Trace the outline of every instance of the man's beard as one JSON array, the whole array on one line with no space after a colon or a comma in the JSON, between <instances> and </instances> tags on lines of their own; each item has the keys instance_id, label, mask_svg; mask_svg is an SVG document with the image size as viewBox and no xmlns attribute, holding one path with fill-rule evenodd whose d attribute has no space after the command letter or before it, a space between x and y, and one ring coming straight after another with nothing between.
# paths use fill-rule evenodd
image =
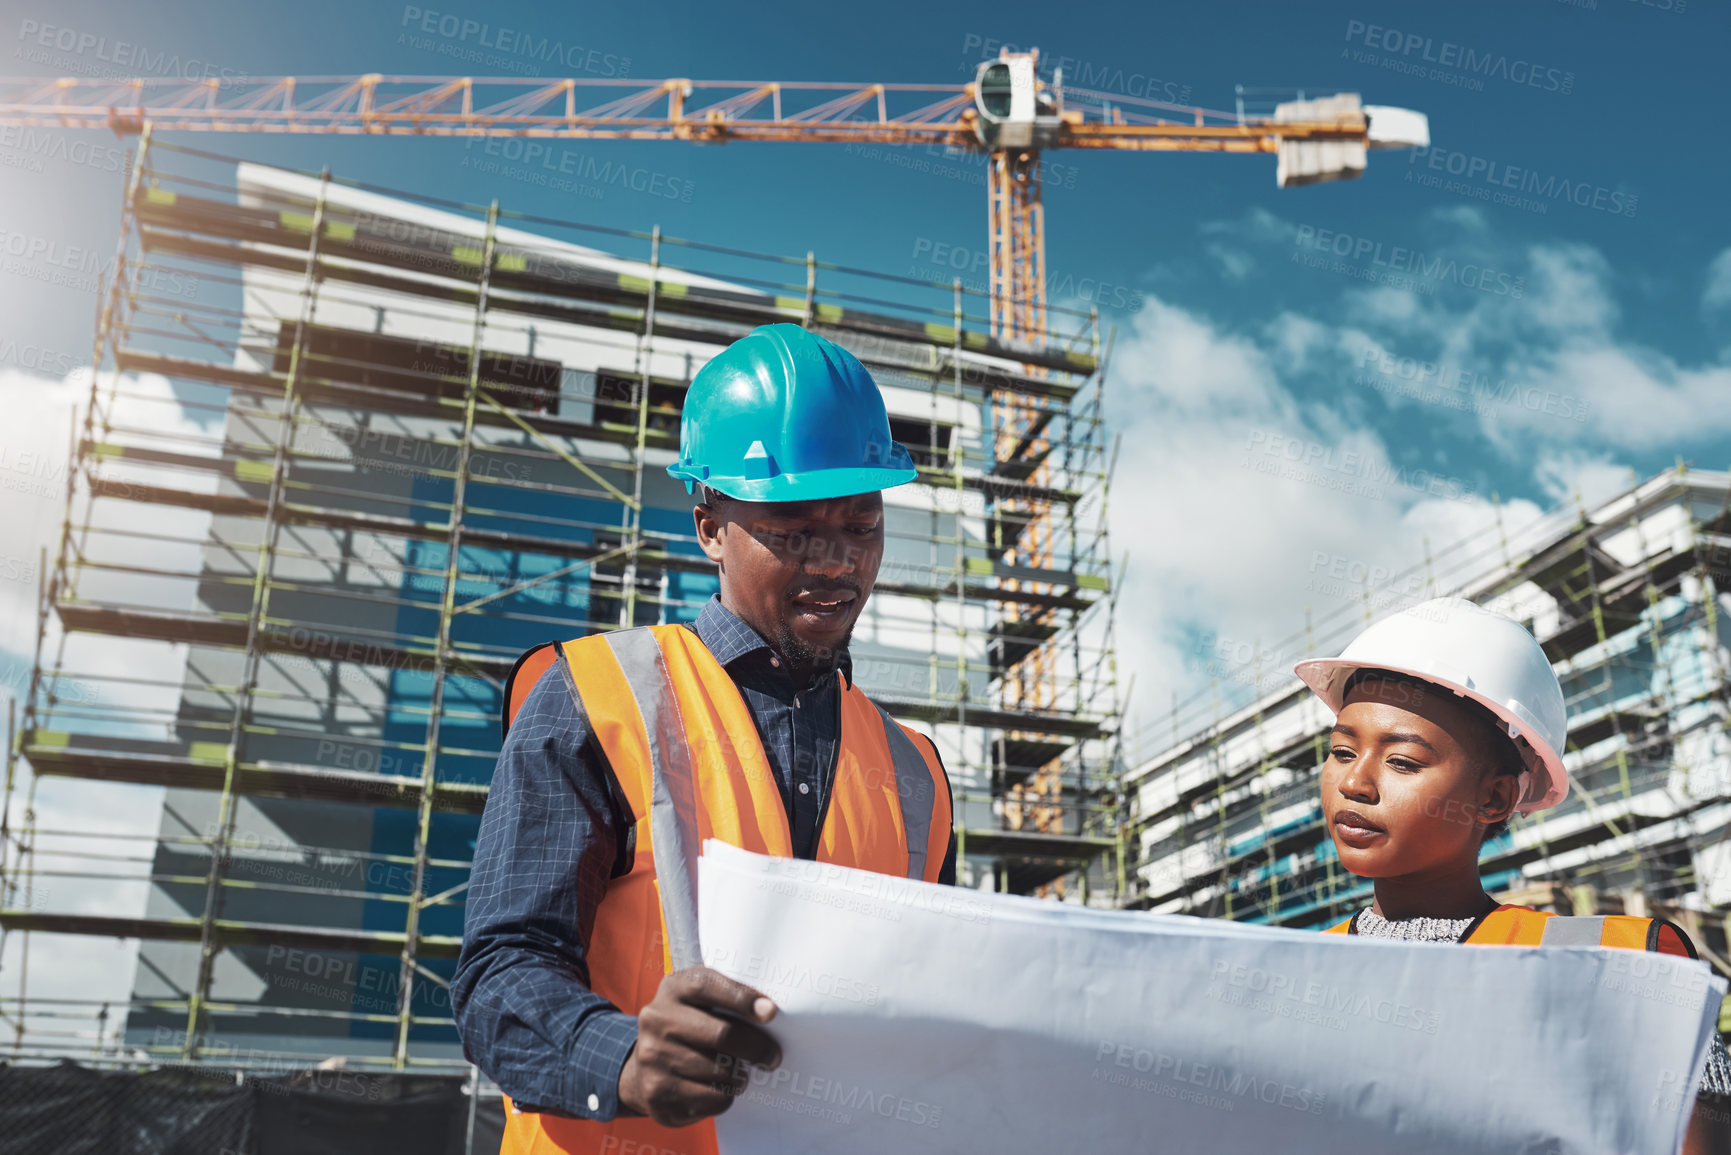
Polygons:
<instances>
[{"instance_id":1,"label":"man's beard","mask_svg":"<svg viewBox=\"0 0 1731 1155\"><path fill-rule=\"evenodd\" d=\"M836 647L817 646L796 635L787 621L780 621L774 646L789 665L791 673L799 684L808 685L817 675L839 669L841 657L848 647L853 627L851 623Z\"/></svg>"}]
</instances>

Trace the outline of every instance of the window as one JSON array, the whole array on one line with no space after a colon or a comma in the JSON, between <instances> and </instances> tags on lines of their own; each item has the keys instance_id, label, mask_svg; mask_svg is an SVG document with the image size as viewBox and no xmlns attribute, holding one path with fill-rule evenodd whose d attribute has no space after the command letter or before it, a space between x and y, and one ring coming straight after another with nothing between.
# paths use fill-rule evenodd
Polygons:
<instances>
[{"instance_id":1,"label":"window","mask_svg":"<svg viewBox=\"0 0 1731 1155\"><path fill-rule=\"evenodd\" d=\"M892 438L907 447L917 466L936 469L946 469L951 467L950 453L954 430L954 426L910 418L891 416L889 422Z\"/></svg>"}]
</instances>

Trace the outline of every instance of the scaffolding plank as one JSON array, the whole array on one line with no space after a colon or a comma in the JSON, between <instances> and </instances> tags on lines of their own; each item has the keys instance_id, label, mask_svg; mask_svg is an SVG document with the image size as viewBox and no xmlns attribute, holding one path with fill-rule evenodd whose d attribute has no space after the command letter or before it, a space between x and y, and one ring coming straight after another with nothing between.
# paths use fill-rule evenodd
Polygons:
<instances>
[{"instance_id":1,"label":"scaffolding plank","mask_svg":"<svg viewBox=\"0 0 1731 1155\"><path fill-rule=\"evenodd\" d=\"M33 744L28 734L22 751L38 775L219 791L223 788L226 767L220 762L177 754L150 754L72 745L80 736L72 735L67 745ZM234 788L238 793L252 796L340 802L372 806L417 807L421 796L421 779L275 762L243 762L236 767ZM485 784L440 783L434 789L434 807L441 811L480 814L489 789Z\"/></svg>"},{"instance_id":2,"label":"scaffolding plank","mask_svg":"<svg viewBox=\"0 0 1731 1155\"><path fill-rule=\"evenodd\" d=\"M444 541L451 535L448 525L377 513L315 506L286 500L279 505L283 523L358 531L382 536ZM262 517L267 509L264 499L242 495L187 491L136 482L100 479L91 487L97 496L196 509L231 515ZM464 526L463 538L466 545L580 561L607 551L593 544L506 530ZM1084 586L1067 593L1046 593L964 583L964 598L1048 609L1086 610L1100 595L1100 591ZM146 451L132 446L100 445L91 450L102 456L224 473L233 472L234 460ZM637 553L640 565L681 572L706 573L714 568L706 558L656 548L652 539ZM1076 588L1078 576L1064 571L995 566L993 576ZM879 581L874 588L879 592L927 599L954 595L955 584L927 585Z\"/></svg>"},{"instance_id":3,"label":"scaffolding plank","mask_svg":"<svg viewBox=\"0 0 1731 1155\"><path fill-rule=\"evenodd\" d=\"M192 644L238 647L245 645L247 627L246 621L220 618L208 613L196 614L186 612L111 605L62 599L55 602L56 613L64 627L70 631L101 633L116 636Z\"/></svg>"},{"instance_id":4,"label":"scaffolding plank","mask_svg":"<svg viewBox=\"0 0 1731 1155\"><path fill-rule=\"evenodd\" d=\"M344 236L333 233L320 238L317 276L340 279L345 267L337 259L466 282L474 281L480 269L461 257L477 243L477 237L371 215L356 217ZM498 245L489 280L499 289L559 298L579 298L617 305L646 305L651 286L649 280L585 261L579 254L530 249L507 243ZM942 347L961 342L970 350L1059 371L1091 374L1098 366L1092 353L1006 341L975 331L956 332L952 326L904 319L819 301L816 313L826 327L863 335ZM171 204L133 202L140 221L160 229L183 230L242 242L249 255L229 260L256 263L249 250L261 244L305 252L311 242L311 233L281 228L272 214L228 205L206 198L178 195ZM754 291L669 280L658 284L657 311L756 325L805 319L805 299L772 296ZM171 236L159 232L152 245L168 249Z\"/></svg>"},{"instance_id":5,"label":"scaffolding plank","mask_svg":"<svg viewBox=\"0 0 1731 1155\"><path fill-rule=\"evenodd\" d=\"M285 396L286 374L247 370L195 359L124 347L115 351L116 366L127 372L159 374L170 378L217 384L254 396L275 399ZM374 386L333 381L303 370L297 377L303 397L311 402L383 413L458 421L462 420L462 406L447 399L416 395ZM620 426L586 423L530 410L508 410L545 436L623 445L635 444L637 431ZM477 406L475 423L495 427L514 427L516 423L487 406ZM650 429L646 443L659 448L677 448L677 437Z\"/></svg>"},{"instance_id":6,"label":"scaffolding plank","mask_svg":"<svg viewBox=\"0 0 1731 1155\"><path fill-rule=\"evenodd\" d=\"M963 843L966 853L997 857L1009 857L1053 860L1082 865L1115 848L1117 843L1111 839L1091 836L994 829L968 829L964 831Z\"/></svg>"},{"instance_id":7,"label":"scaffolding plank","mask_svg":"<svg viewBox=\"0 0 1731 1155\"><path fill-rule=\"evenodd\" d=\"M1105 721L1076 714L1010 710L969 703L964 706L953 702L900 699L877 697L875 701L895 717L929 723L956 723L964 718L967 725L989 729L1026 731L1032 733L1056 734L1079 739L1099 738L1107 732Z\"/></svg>"},{"instance_id":8,"label":"scaffolding plank","mask_svg":"<svg viewBox=\"0 0 1731 1155\"><path fill-rule=\"evenodd\" d=\"M213 937L220 946L280 946L297 949L395 955L403 951L405 933L354 928L298 926L217 919L213 921ZM0 908L0 926L10 931L21 931L200 943L202 932L201 920L190 918L169 919L64 913ZM424 959L455 959L461 948L460 936L420 935L415 945L415 956Z\"/></svg>"}]
</instances>

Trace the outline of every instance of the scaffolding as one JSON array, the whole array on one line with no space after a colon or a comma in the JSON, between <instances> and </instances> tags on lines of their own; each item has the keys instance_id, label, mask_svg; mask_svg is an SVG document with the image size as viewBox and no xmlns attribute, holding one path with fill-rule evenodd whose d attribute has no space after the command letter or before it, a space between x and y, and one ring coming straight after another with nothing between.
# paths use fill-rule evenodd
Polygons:
<instances>
[{"instance_id":1,"label":"scaffolding","mask_svg":"<svg viewBox=\"0 0 1731 1155\"><path fill-rule=\"evenodd\" d=\"M351 1065L466 1072L448 1003L473 843L500 739L500 688L519 653L543 641L640 624L692 620L717 583L691 532L689 500L663 470L676 453L683 391L708 357L758 324L793 320L855 351L885 389L894 435L913 451L919 482L888 494L885 564L852 646L855 680L890 712L933 733L954 786L962 883L1116 907L1124 874L1119 758L1098 315L1052 305L1040 339L994 337L982 293L839 265L484 207L258 166L153 140L145 135L124 202L119 253L99 311L90 398L70 451L61 546L41 589L37 657L9 755L0 849L0 934L22 942L16 989L0 997L14 1057L272 1066L342 1055ZM31 937L70 934L140 940L137 977L127 1006L29 997ZM41 827L30 802L49 779L162 787L159 830L121 834ZM73 910L54 900L73 879L148 892L135 909Z\"/></svg>"},{"instance_id":2,"label":"scaffolding","mask_svg":"<svg viewBox=\"0 0 1731 1155\"><path fill-rule=\"evenodd\" d=\"M1136 863L1129 906L1299 927L1330 925L1370 902L1371 883L1342 871L1322 819L1319 779L1331 717L1290 674L1292 662L1312 654L1334 654L1369 621L1430 597L1457 594L1516 617L1537 636L1561 678L1570 720L1565 756L1575 785L1563 805L1516 821L1483 848L1481 867L1487 889L1514 901L1569 913L1662 913L1683 923L1720 969L1726 971L1726 910L1731 907L1731 631L1725 622L1731 599L1731 474L1677 468L1640 484L1596 509L1567 508L1513 532L1503 527L1448 547L1407 572L1361 577L1334 612L1307 622L1303 631L1272 645L1239 643L1242 661L1207 662L1205 685L1139 740L1145 752L1127 776Z\"/></svg>"}]
</instances>

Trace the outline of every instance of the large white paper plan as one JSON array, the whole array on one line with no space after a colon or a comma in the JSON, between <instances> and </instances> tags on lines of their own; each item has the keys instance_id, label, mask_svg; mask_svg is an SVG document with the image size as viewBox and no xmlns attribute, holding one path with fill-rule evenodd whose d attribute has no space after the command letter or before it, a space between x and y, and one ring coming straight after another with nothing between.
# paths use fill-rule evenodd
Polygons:
<instances>
[{"instance_id":1,"label":"large white paper plan","mask_svg":"<svg viewBox=\"0 0 1731 1155\"><path fill-rule=\"evenodd\" d=\"M779 1069L759 1072L716 1126L724 1155L882 1155L887 1152L1248 1152L1676 1155L1726 984L1701 963L1641 952L1577 948L1468 948L1327 935L1184 917L1110 912L914 882L798 860L767 858L708 841L699 868L700 937L705 964L770 994L781 1010L769 1028L784 1050Z\"/></svg>"}]
</instances>

